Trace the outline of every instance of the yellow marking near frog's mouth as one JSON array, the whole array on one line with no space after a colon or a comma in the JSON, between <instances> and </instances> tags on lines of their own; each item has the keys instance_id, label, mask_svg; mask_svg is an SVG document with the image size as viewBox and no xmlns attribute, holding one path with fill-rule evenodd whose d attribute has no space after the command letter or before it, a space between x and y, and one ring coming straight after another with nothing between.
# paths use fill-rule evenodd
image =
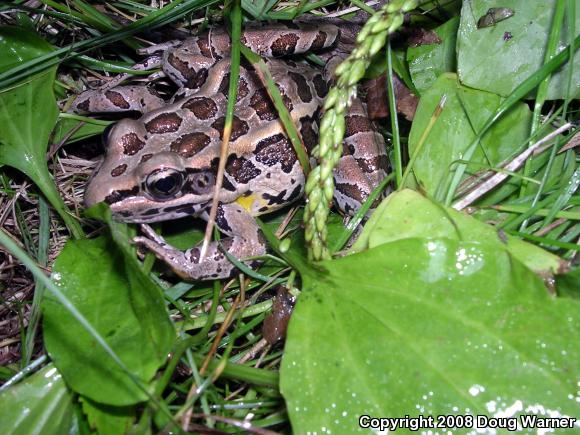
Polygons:
<instances>
[{"instance_id":1,"label":"yellow marking near frog's mouth","mask_svg":"<svg viewBox=\"0 0 580 435\"><path fill-rule=\"evenodd\" d=\"M246 210L251 213L256 209L258 209L263 201L262 201L260 196L253 193L251 194L246 196L242 196L237 199L236 199L235 203L239 204L240 205ZM257 207L254 206L255 201L258 201Z\"/></svg>"}]
</instances>

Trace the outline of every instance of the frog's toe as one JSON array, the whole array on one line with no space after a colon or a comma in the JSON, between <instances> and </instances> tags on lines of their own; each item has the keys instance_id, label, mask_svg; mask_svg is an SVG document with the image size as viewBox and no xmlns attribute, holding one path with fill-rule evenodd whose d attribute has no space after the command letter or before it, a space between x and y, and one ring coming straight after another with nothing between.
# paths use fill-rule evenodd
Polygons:
<instances>
[{"instance_id":1,"label":"frog's toe","mask_svg":"<svg viewBox=\"0 0 580 435\"><path fill-rule=\"evenodd\" d=\"M164 247L168 246L168 244L163 237L157 234L153 229L153 228L146 224L141 224L141 230L146 237L146 238L150 239L160 245Z\"/></svg>"},{"instance_id":2,"label":"frog's toe","mask_svg":"<svg viewBox=\"0 0 580 435\"><path fill-rule=\"evenodd\" d=\"M152 240L146 237L139 236L132 239L133 243L139 246L141 246L154 253L157 257L162 258L167 258L168 254L168 251L172 250L169 246L169 250L167 244L161 244L154 240Z\"/></svg>"}]
</instances>

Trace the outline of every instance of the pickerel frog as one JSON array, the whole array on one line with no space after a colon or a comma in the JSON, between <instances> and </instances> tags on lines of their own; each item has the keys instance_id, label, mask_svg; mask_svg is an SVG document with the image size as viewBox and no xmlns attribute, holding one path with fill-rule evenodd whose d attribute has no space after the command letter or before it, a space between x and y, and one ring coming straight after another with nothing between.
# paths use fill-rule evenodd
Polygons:
<instances>
[{"instance_id":1,"label":"pickerel frog","mask_svg":"<svg viewBox=\"0 0 580 435\"><path fill-rule=\"evenodd\" d=\"M138 119L124 119L116 123L106 134L106 156L89 181L85 196L86 206L105 201L118 219L127 222L146 223L171 220L190 215L207 219L214 190L227 103L230 66L230 38L224 30L214 29L201 36L151 47L146 54L161 53L148 62L158 62L167 76L180 87L169 103L164 101L148 87L120 86L100 91L87 91L78 96L72 109L78 112L140 111L144 114ZM182 277L194 280L230 277L236 270L220 249L240 259L264 254L267 246L253 217L277 210L299 199L304 191L305 176L275 108L264 86L250 64L242 60L238 85L234 122L216 222L218 229L228 237L211 244L205 258L201 261L198 246L181 252L169 245L148 226L142 225L145 236L136 238L135 242L150 250ZM311 151L317 142L319 116L333 69L344 56L335 49L340 38L340 30L335 24L298 24L261 26L251 25L245 28L241 40L249 48L263 56L307 150ZM353 214L384 176L387 164L383 137L372 128L363 103L355 97L348 112L343 156L334 174L336 185L335 202L344 212ZM301 54L309 51L319 52L328 65L323 71L295 57L286 60L281 57Z\"/></svg>"}]
</instances>

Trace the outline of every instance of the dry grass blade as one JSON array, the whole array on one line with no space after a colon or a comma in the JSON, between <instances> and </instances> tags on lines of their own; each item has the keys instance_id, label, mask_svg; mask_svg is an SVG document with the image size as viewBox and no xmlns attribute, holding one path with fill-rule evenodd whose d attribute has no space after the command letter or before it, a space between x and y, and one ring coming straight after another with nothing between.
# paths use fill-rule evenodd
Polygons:
<instances>
[{"instance_id":1,"label":"dry grass blade","mask_svg":"<svg viewBox=\"0 0 580 435\"><path fill-rule=\"evenodd\" d=\"M572 127L572 123L567 123L538 141L520 154L502 168L506 171L512 172L517 170L527 161L530 156L541 153L547 148L541 148L544 144ZM457 210L461 210L466 207L498 185L508 178L509 174L505 172L498 172L490 178L484 181L472 191L456 202L452 207Z\"/></svg>"},{"instance_id":2,"label":"dry grass blade","mask_svg":"<svg viewBox=\"0 0 580 435\"><path fill-rule=\"evenodd\" d=\"M562 153L568 150L578 147L580 144L580 132L577 132L567 144L559 150L559 153Z\"/></svg>"},{"instance_id":3,"label":"dry grass blade","mask_svg":"<svg viewBox=\"0 0 580 435\"><path fill-rule=\"evenodd\" d=\"M225 124L223 132L223 138L220 151L219 161L212 203L205 231L199 261L200 263L204 261L211 238L214 227L217 214L217 210L219 203L219 193L222 188L225 169L228 153L228 145L230 140L232 129L232 121L230 118Z\"/></svg>"},{"instance_id":4,"label":"dry grass blade","mask_svg":"<svg viewBox=\"0 0 580 435\"><path fill-rule=\"evenodd\" d=\"M200 369L200 374L204 375L209 365L209 364L215 353L225 332L230 325L240 303L240 295L237 296L232 305L218 331L213 342L212 341L212 346L202 365Z\"/></svg>"}]
</instances>

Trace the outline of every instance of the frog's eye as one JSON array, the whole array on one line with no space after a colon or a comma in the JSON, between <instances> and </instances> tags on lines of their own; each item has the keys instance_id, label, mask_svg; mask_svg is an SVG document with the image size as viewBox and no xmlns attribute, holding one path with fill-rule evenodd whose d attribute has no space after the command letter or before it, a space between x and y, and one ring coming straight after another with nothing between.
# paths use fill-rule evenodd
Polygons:
<instances>
[{"instance_id":1,"label":"frog's eye","mask_svg":"<svg viewBox=\"0 0 580 435\"><path fill-rule=\"evenodd\" d=\"M145 182L145 187L148 193L154 198L160 200L166 200L172 198L182 187L184 182L184 178L181 172L173 169L164 169L162 170L158 170L148 175Z\"/></svg>"},{"instance_id":2,"label":"frog's eye","mask_svg":"<svg viewBox=\"0 0 580 435\"><path fill-rule=\"evenodd\" d=\"M109 136L111 131L116 124L117 123L112 123L108 125L107 125L103 131L101 135L101 139L103 146L106 146L108 143Z\"/></svg>"}]
</instances>

